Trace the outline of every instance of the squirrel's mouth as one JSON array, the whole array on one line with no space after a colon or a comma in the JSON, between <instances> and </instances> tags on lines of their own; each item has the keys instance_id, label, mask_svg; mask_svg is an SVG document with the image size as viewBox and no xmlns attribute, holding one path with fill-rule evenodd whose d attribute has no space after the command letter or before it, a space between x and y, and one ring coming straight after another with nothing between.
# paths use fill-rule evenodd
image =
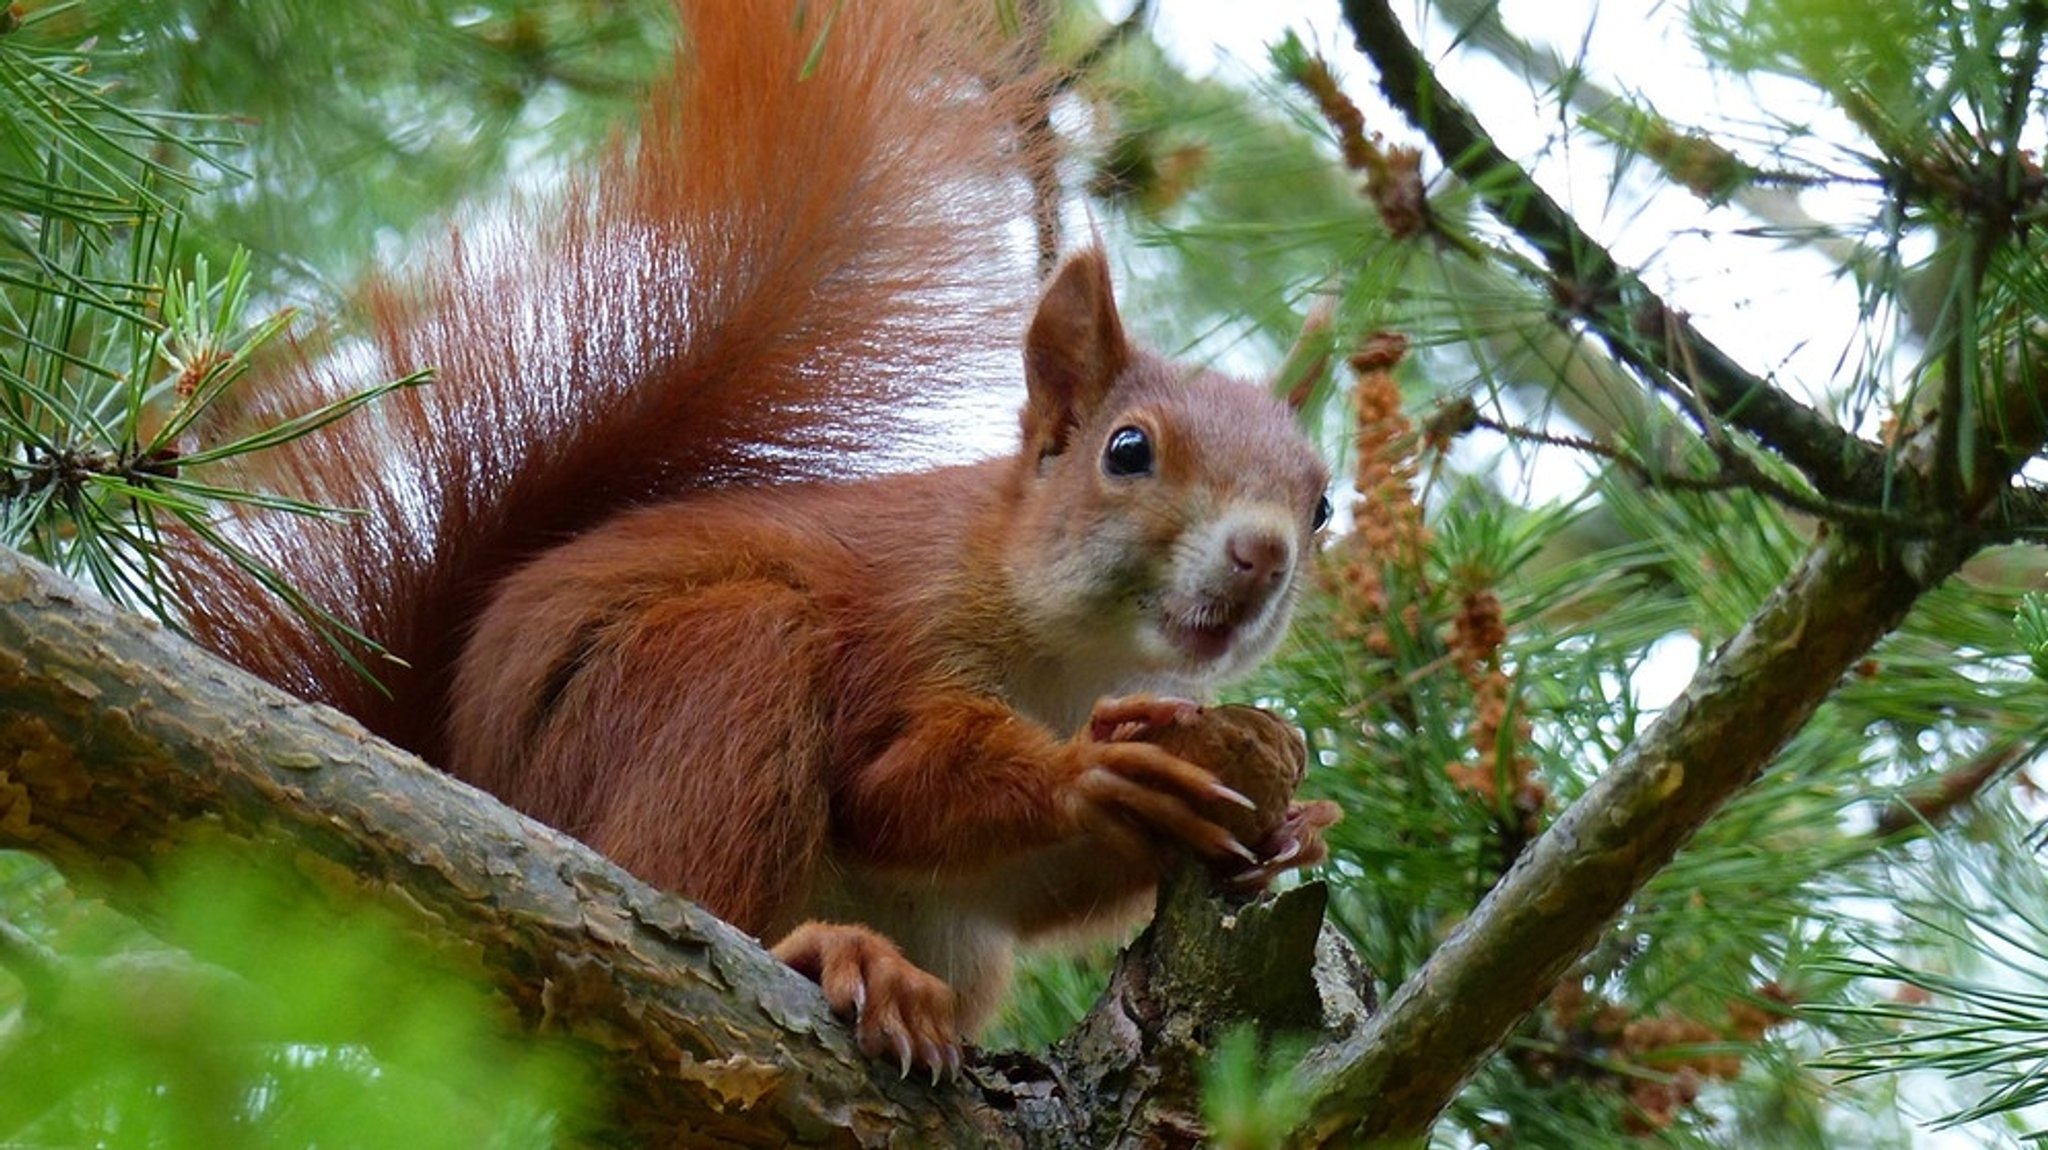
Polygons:
<instances>
[{"instance_id":1,"label":"squirrel's mouth","mask_svg":"<svg viewBox=\"0 0 2048 1150\"><path fill-rule=\"evenodd\" d=\"M1165 605L1160 621L1161 630L1172 647L1192 661L1206 664L1221 661L1231 653L1247 623L1256 616L1262 603L1258 601L1246 603L1215 599L1202 599L1195 602Z\"/></svg>"},{"instance_id":2,"label":"squirrel's mouth","mask_svg":"<svg viewBox=\"0 0 2048 1150\"><path fill-rule=\"evenodd\" d=\"M1169 623L1165 631L1174 648L1191 658L1205 663L1218 661L1228 654L1236 637L1237 627L1229 624L1178 626Z\"/></svg>"}]
</instances>

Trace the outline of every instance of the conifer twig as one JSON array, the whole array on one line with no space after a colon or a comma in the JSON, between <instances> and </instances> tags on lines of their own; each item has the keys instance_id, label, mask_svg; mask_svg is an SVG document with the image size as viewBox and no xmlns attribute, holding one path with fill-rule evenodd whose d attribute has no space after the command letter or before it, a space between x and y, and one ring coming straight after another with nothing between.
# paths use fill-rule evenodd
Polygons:
<instances>
[{"instance_id":1,"label":"conifer twig","mask_svg":"<svg viewBox=\"0 0 2048 1150\"><path fill-rule=\"evenodd\" d=\"M1888 485L1898 481L1883 450L1846 432L1830 419L1748 371L1693 328L1689 321L1625 269L1520 167L1508 159L1465 106L1446 91L1385 0L1342 0L1342 9L1359 48L1376 63L1382 92L1430 141L1450 170L1468 183L1494 213L1541 253L1551 278L1547 286L1573 316L1594 330L1619 358L1690 409L1694 393L1712 415L1746 431L1803 472L1824 498L1873 507L1887 505Z\"/></svg>"},{"instance_id":2,"label":"conifer twig","mask_svg":"<svg viewBox=\"0 0 2048 1150\"><path fill-rule=\"evenodd\" d=\"M1957 766L1940 773L1930 783L1920 786L1886 806L1880 813L1871 834L1883 838L1939 822L1957 809L1973 801L1995 781L2006 776L2010 770L2038 748L2038 744L2018 741L2003 741L1995 744Z\"/></svg>"}]
</instances>

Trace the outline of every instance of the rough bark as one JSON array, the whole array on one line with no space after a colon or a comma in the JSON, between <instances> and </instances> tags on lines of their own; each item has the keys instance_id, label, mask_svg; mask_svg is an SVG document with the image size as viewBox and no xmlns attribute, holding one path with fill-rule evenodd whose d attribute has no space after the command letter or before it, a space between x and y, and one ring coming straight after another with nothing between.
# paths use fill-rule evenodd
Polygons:
<instances>
[{"instance_id":1,"label":"rough bark","mask_svg":"<svg viewBox=\"0 0 2048 1150\"><path fill-rule=\"evenodd\" d=\"M1322 884L1310 884L1253 904L1234 903L1213 894L1198 867L1187 866L1165 884L1155 921L1120 958L1106 993L1087 1018L1055 1050L1052 1062L1070 1090L1097 1103L1073 1118L1076 1145L1151 1150L1206 1145L1200 1113L1201 1076L1215 1042L1234 1027L1250 1024L1265 1032L1320 1032L1333 1038L1357 1032L1375 1005L1368 973L1347 942L1323 921L1327 895Z\"/></svg>"}]
</instances>

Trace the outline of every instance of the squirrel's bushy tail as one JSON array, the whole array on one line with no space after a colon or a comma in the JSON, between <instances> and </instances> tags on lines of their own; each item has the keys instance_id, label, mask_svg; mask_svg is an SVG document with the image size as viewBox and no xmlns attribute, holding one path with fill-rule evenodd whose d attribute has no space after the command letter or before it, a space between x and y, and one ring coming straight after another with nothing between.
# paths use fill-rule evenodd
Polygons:
<instances>
[{"instance_id":1,"label":"squirrel's bushy tail","mask_svg":"<svg viewBox=\"0 0 2048 1150\"><path fill-rule=\"evenodd\" d=\"M844 471L838 452L867 452L899 435L907 409L956 393L1016 343L1031 283L1018 238L1026 214L1021 112L1035 84L987 17L997 5L953 0L681 0L684 40L672 72L653 88L635 134L555 202L474 227L450 241L427 270L374 287L375 354L344 356L252 386L271 412L297 410L360 384L432 366L436 380L253 461L233 480L367 513L341 524L265 515L241 522L235 534L325 608L379 640L398 661L371 660L388 693L367 684L312 628L221 560L184 548L173 559L196 636L227 656L295 692L343 707L378 733L432 757L448 670L489 586L513 563L626 507L694 487Z\"/></svg>"}]
</instances>

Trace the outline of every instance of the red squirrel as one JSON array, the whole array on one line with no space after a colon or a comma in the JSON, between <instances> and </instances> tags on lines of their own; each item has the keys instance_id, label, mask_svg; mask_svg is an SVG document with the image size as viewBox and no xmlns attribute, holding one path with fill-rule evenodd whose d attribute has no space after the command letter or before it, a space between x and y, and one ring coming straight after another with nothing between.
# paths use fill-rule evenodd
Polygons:
<instances>
[{"instance_id":1,"label":"red squirrel","mask_svg":"<svg viewBox=\"0 0 2048 1150\"><path fill-rule=\"evenodd\" d=\"M376 637L392 653L370 686L342 652L216 560L184 556L194 634L263 675L324 702L765 940L855 1022L863 1049L943 1072L998 1003L1018 944L1120 928L1143 909L1176 851L1226 864L1251 886L1321 855L1321 812L1294 812L1265 843L1239 843L1213 816L1244 797L1142 737L1215 684L1252 668L1281 639L1327 507L1325 466L1271 390L1163 360L1126 340L1100 252L1073 255L1050 277L1021 333L1026 397L1014 454L935 470L852 479L833 474L833 451L887 441L911 405L964 387L1017 332L996 268L1018 220L1025 106L1044 91L983 22L991 5L925 0L806 6L786 0L683 0L684 51L650 96L635 137L523 227L455 241L435 268L376 290L376 353L343 357L389 373L434 364L437 381L266 457L250 480L367 512L344 525L251 519L240 532L319 603ZM285 370L262 393L281 411L325 399L350 382L339 368Z\"/></svg>"}]
</instances>

